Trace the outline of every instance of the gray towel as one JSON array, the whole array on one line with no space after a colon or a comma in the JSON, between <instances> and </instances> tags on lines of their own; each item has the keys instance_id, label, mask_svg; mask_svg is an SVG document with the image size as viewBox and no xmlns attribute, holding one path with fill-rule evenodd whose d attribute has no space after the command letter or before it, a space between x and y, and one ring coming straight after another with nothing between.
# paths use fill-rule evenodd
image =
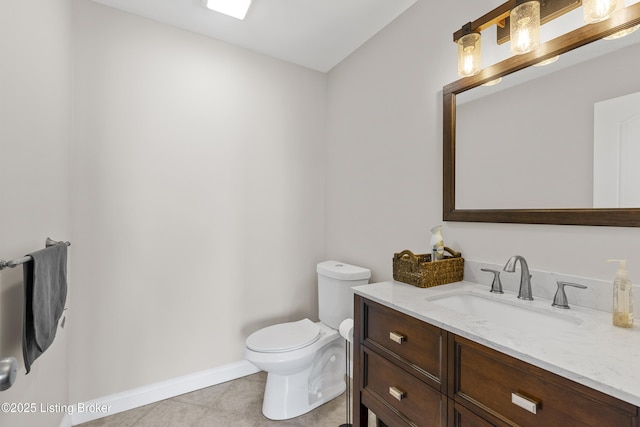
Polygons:
<instances>
[{"instance_id":1,"label":"gray towel","mask_svg":"<svg viewBox=\"0 0 640 427\"><path fill-rule=\"evenodd\" d=\"M66 272L67 254L67 245L63 242L29 254L33 260L23 264L25 293L25 302L23 332L23 353L26 370L28 374L32 364L51 344L55 337L58 323L65 306L67 290Z\"/></svg>"}]
</instances>

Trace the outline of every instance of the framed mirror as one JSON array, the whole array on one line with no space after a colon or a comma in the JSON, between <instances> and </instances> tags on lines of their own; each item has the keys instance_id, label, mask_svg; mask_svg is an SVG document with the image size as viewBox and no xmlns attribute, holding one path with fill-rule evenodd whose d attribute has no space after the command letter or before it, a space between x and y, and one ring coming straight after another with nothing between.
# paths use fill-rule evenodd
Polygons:
<instances>
[{"instance_id":1,"label":"framed mirror","mask_svg":"<svg viewBox=\"0 0 640 427\"><path fill-rule=\"evenodd\" d=\"M599 134L604 125L594 125L595 116L609 117L611 108L626 109L640 100L640 69L637 65L640 57L640 43L632 44L640 40L639 31L627 37L621 48L606 45L610 41L600 40L621 30L640 24L640 2L618 12L609 20L583 26L541 45L530 53L512 57L482 70L479 74L456 81L443 88L443 221L621 226L640 227L640 173L634 180L635 169L640 170L640 147L637 161L630 160L636 144L609 154L610 133ZM562 68L545 70L543 80L514 84L536 67L530 66L558 55L565 64ZM610 171L611 165L631 172L628 183L621 185ZM594 65L577 58L591 48L605 59ZM505 78L499 90L481 86L500 77ZM617 64L613 62L613 57L636 60L631 66L624 62ZM636 134L640 129L638 121L629 125ZM613 82L612 88L605 89L604 80ZM631 98L623 99L631 91ZM580 85L570 86L576 80Z\"/></svg>"}]
</instances>

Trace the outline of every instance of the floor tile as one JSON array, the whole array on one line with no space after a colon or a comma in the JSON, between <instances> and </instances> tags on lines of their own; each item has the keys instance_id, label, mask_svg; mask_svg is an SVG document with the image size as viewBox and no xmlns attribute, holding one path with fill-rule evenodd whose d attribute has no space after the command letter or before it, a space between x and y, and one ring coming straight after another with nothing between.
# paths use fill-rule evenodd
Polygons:
<instances>
[{"instance_id":1,"label":"floor tile","mask_svg":"<svg viewBox=\"0 0 640 427\"><path fill-rule=\"evenodd\" d=\"M266 380L266 373L260 373L233 380L225 391L216 401L212 406L213 409L217 409L226 412L239 414L250 413L261 413L262 402Z\"/></svg>"},{"instance_id":2,"label":"floor tile","mask_svg":"<svg viewBox=\"0 0 640 427\"><path fill-rule=\"evenodd\" d=\"M315 427L337 427L346 422L346 405L345 394L343 394L314 410L316 417Z\"/></svg>"},{"instance_id":3,"label":"floor tile","mask_svg":"<svg viewBox=\"0 0 640 427\"><path fill-rule=\"evenodd\" d=\"M255 425L255 427L312 427L316 426L317 420L317 414L313 411L308 413L292 419L275 421L268 419L262 415L259 421Z\"/></svg>"},{"instance_id":4,"label":"floor tile","mask_svg":"<svg viewBox=\"0 0 640 427\"><path fill-rule=\"evenodd\" d=\"M267 373L262 372L256 374L182 395L163 401L83 424L82 427L259 427L337 427L345 423L346 407L346 396L343 394L308 413L292 419L279 421L268 420L262 413L262 402ZM369 427L375 427L375 417L370 416Z\"/></svg>"},{"instance_id":5,"label":"floor tile","mask_svg":"<svg viewBox=\"0 0 640 427\"><path fill-rule=\"evenodd\" d=\"M171 399L158 403L152 410L137 421L132 427L179 427L192 426L202 418L207 411L206 407L181 402Z\"/></svg>"},{"instance_id":6,"label":"floor tile","mask_svg":"<svg viewBox=\"0 0 640 427\"><path fill-rule=\"evenodd\" d=\"M131 427L140 419L151 411L158 403L151 404L116 414L79 425L79 427Z\"/></svg>"},{"instance_id":7,"label":"floor tile","mask_svg":"<svg viewBox=\"0 0 640 427\"><path fill-rule=\"evenodd\" d=\"M234 412L229 412L218 409L216 410L208 410L207 412L203 417L190 427L227 427L231 426L236 427L254 427L258 421L261 414L248 412L243 414L239 414Z\"/></svg>"},{"instance_id":8,"label":"floor tile","mask_svg":"<svg viewBox=\"0 0 640 427\"><path fill-rule=\"evenodd\" d=\"M175 397L172 399L180 402L193 404L203 406L210 408L214 406L217 401L226 393L233 381L228 382L205 388L181 395Z\"/></svg>"}]
</instances>

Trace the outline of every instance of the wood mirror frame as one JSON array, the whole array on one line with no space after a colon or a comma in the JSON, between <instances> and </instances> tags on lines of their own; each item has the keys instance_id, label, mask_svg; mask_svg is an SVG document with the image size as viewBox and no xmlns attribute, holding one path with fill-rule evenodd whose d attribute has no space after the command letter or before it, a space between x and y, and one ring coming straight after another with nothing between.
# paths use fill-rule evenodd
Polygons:
<instances>
[{"instance_id":1,"label":"wood mirror frame","mask_svg":"<svg viewBox=\"0 0 640 427\"><path fill-rule=\"evenodd\" d=\"M609 19L598 23L586 25L540 45L537 49L524 55L514 56L484 69L477 75L457 80L443 88L443 217L444 221L572 225L587 225L633 227L640 227L640 208L517 209L455 209L456 133L456 95L490 81L518 71L544 60L591 43L621 30L640 24L640 2L621 10Z\"/></svg>"}]
</instances>

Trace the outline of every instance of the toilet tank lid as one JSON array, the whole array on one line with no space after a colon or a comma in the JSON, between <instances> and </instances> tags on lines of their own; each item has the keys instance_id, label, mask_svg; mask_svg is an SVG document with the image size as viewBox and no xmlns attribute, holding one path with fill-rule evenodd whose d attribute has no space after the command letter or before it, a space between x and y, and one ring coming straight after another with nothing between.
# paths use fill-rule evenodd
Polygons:
<instances>
[{"instance_id":1,"label":"toilet tank lid","mask_svg":"<svg viewBox=\"0 0 640 427\"><path fill-rule=\"evenodd\" d=\"M371 276L371 271L368 269L336 261L331 260L322 262L317 265L317 273L327 277L329 277L341 280L356 280L369 279Z\"/></svg>"}]
</instances>

